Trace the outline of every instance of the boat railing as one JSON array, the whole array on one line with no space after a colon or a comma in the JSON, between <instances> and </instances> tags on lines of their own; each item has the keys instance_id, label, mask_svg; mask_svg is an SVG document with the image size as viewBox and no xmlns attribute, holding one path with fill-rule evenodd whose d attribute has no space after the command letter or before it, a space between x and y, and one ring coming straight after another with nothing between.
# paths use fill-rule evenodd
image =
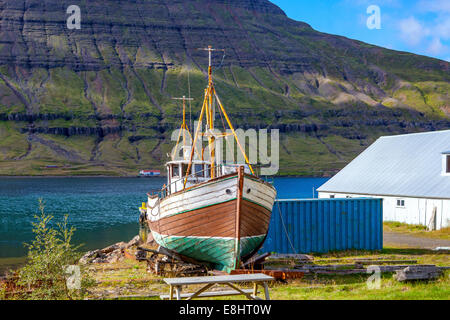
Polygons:
<instances>
[{"instance_id":1,"label":"boat railing","mask_svg":"<svg viewBox=\"0 0 450 320\"><path fill-rule=\"evenodd\" d=\"M181 182L183 182L186 177L180 177L180 179L175 181L168 185L163 187L162 190L147 193L151 196L158 196L163 199L170 195L172 190L172 186L175 186L175 192L182 191L184 187L179 190L176 190L176 186ZM205 174L211 172L211 168L208 168L191 174L187 176L187 180L192 183L199 183L205 181L202 179L211 179ZM224 176L222 167L226 167L222 164L216 165L215 170L215 176L218 177Z\"/></svg>"},{"instance_id":2,"label":"boat railing","mask_svg":"<svg viewBox=\"0 0 450 320\"><path fill-rule=\"evenodd\" d=\"M178 191L176 187L179 183L184 181L186 177L180 177L180 179L166 186L166 184L161 190L157 190L147 193L151 196L157 196L162 199L166 198L171 194L185 189L184 186ZM205 173L208 173L212 170L209 168L191 174L187 176L187 181L196 184L205 181L204 179L210 179L210 175L208 178ZM232 165L217 164L215 168L215 177L219 178L230 173L224 173L223 167L229 168L234 166ZM260 169L267 166L264 165L252 165L253 169L254 168ZM235 165L237 171L239 165ZM174 190L176 191L172 192L173 186L175 186Z\"/></svg>"}]
</instances>

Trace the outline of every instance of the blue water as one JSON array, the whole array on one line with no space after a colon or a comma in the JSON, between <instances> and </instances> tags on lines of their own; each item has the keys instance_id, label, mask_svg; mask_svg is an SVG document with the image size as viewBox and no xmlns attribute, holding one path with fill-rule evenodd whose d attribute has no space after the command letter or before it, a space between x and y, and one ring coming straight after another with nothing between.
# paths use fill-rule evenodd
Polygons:
<instances>
[{"instance_id":1,"label":"blue water","mask_svg":"<svg viewBox=\"0 0 450 320\"><path fill-rule=\"evenodd\" d=\"M120 241L127 241L138 234L138 208L146 199L146 194L150 191L158 190L165 182L164 178L141 179L137 178L0 178L0 258L25 256L27 252L22 244L33 239L32 228L33 216L38 213L38 201L41 197L46 204L46 212L53 215L55 222L61 221L65 214L69 214L69 224L76 227L75 242L84 244L83 250L105 247ZM273 182L278 192L278 198L285 199L312 198L314 191L328 180L321 178L275 178Z\"/></svg>"}]
</instances>

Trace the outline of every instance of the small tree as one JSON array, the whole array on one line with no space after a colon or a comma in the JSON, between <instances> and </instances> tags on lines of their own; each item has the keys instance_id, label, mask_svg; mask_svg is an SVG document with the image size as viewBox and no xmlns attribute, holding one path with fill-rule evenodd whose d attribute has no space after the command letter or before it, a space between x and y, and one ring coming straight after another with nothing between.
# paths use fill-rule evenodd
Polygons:
<instances>
[{"instance_id":1,"label":"small tree","mask_svg":"<svg viewBox=\"0 0 450 320\"><path fill-rule=\"evenodd\" d=\"M68 280L71 275L67 273L67 267L76 263L80 257L78 250L81 246L72 246L71 241L76 228L72 227L69 228L67 223L68 217L66 214L62 223L57 223L57 229L52 228L50 224L54 216L45 214L45 203L40 198L39 203L39 215L35 215L36 222L32 222L35 238L31 243L25 244L28 250L27 264L18 271L18 285L29 291L23 298L43 300L53 300L76 299L80 298L85 294L86 284L86 275L80 274L81 287L77 288L71 288L68 284Z\"/></svg>"},{"instance_id":2,"label":"small tree","mask_svg":"<svg viewBox=\"0 0 450 320\"><path fill-rule=\"evenodd\" d=\"M4 283L0 282L0 300L2 300L6 299L6 287Z\"/></svg>"}]
</instances>

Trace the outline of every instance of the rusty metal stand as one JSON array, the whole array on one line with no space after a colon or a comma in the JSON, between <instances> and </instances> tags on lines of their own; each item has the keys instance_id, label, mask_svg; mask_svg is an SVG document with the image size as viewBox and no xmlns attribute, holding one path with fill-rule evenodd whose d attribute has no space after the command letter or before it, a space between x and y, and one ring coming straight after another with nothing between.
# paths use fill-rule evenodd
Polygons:
<instances>
[{"instance_id":1,"label":"rusty metal stand","mask_svg":"<svg viewBox=\"0 0 450 320\"><path fill-rule=\"evenodd\" d=\"M211 266L180 255L174 252L161 247L156 250L138 247L137 258L140 261L145 261L147 264L147 270L152 273L158 276L200 276L207 275L210 269L212 270Z\"/></svg>"}]
</instances>

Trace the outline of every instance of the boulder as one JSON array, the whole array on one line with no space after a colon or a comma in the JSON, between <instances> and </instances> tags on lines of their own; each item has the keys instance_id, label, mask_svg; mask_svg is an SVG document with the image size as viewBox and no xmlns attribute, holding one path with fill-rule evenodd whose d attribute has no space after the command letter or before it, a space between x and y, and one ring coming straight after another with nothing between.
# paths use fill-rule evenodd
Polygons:
<instances>
[{"instance_id":1,"label":"boulder","mask_svg":"<svg viewBox=\"0 0 450 320\"><path fill-rule=\"evenodd\" d=\"M79 264L85 265L86 264L92 263L100 254L100 250L95 250L87 252L79 261Z\"/></svg>"},{"instance_id":2,"label":"boulder","mask_svg":"<svg viewBox=\"0 0 450 320\"><path fill-rule=\"evenodd\" d=\"M122 250L126 248L127 244L124 242L121 242L117 243L101 250L101 253L104 254L108 254L114 251L118 250Z\"/></svg>"}]
</instances>

